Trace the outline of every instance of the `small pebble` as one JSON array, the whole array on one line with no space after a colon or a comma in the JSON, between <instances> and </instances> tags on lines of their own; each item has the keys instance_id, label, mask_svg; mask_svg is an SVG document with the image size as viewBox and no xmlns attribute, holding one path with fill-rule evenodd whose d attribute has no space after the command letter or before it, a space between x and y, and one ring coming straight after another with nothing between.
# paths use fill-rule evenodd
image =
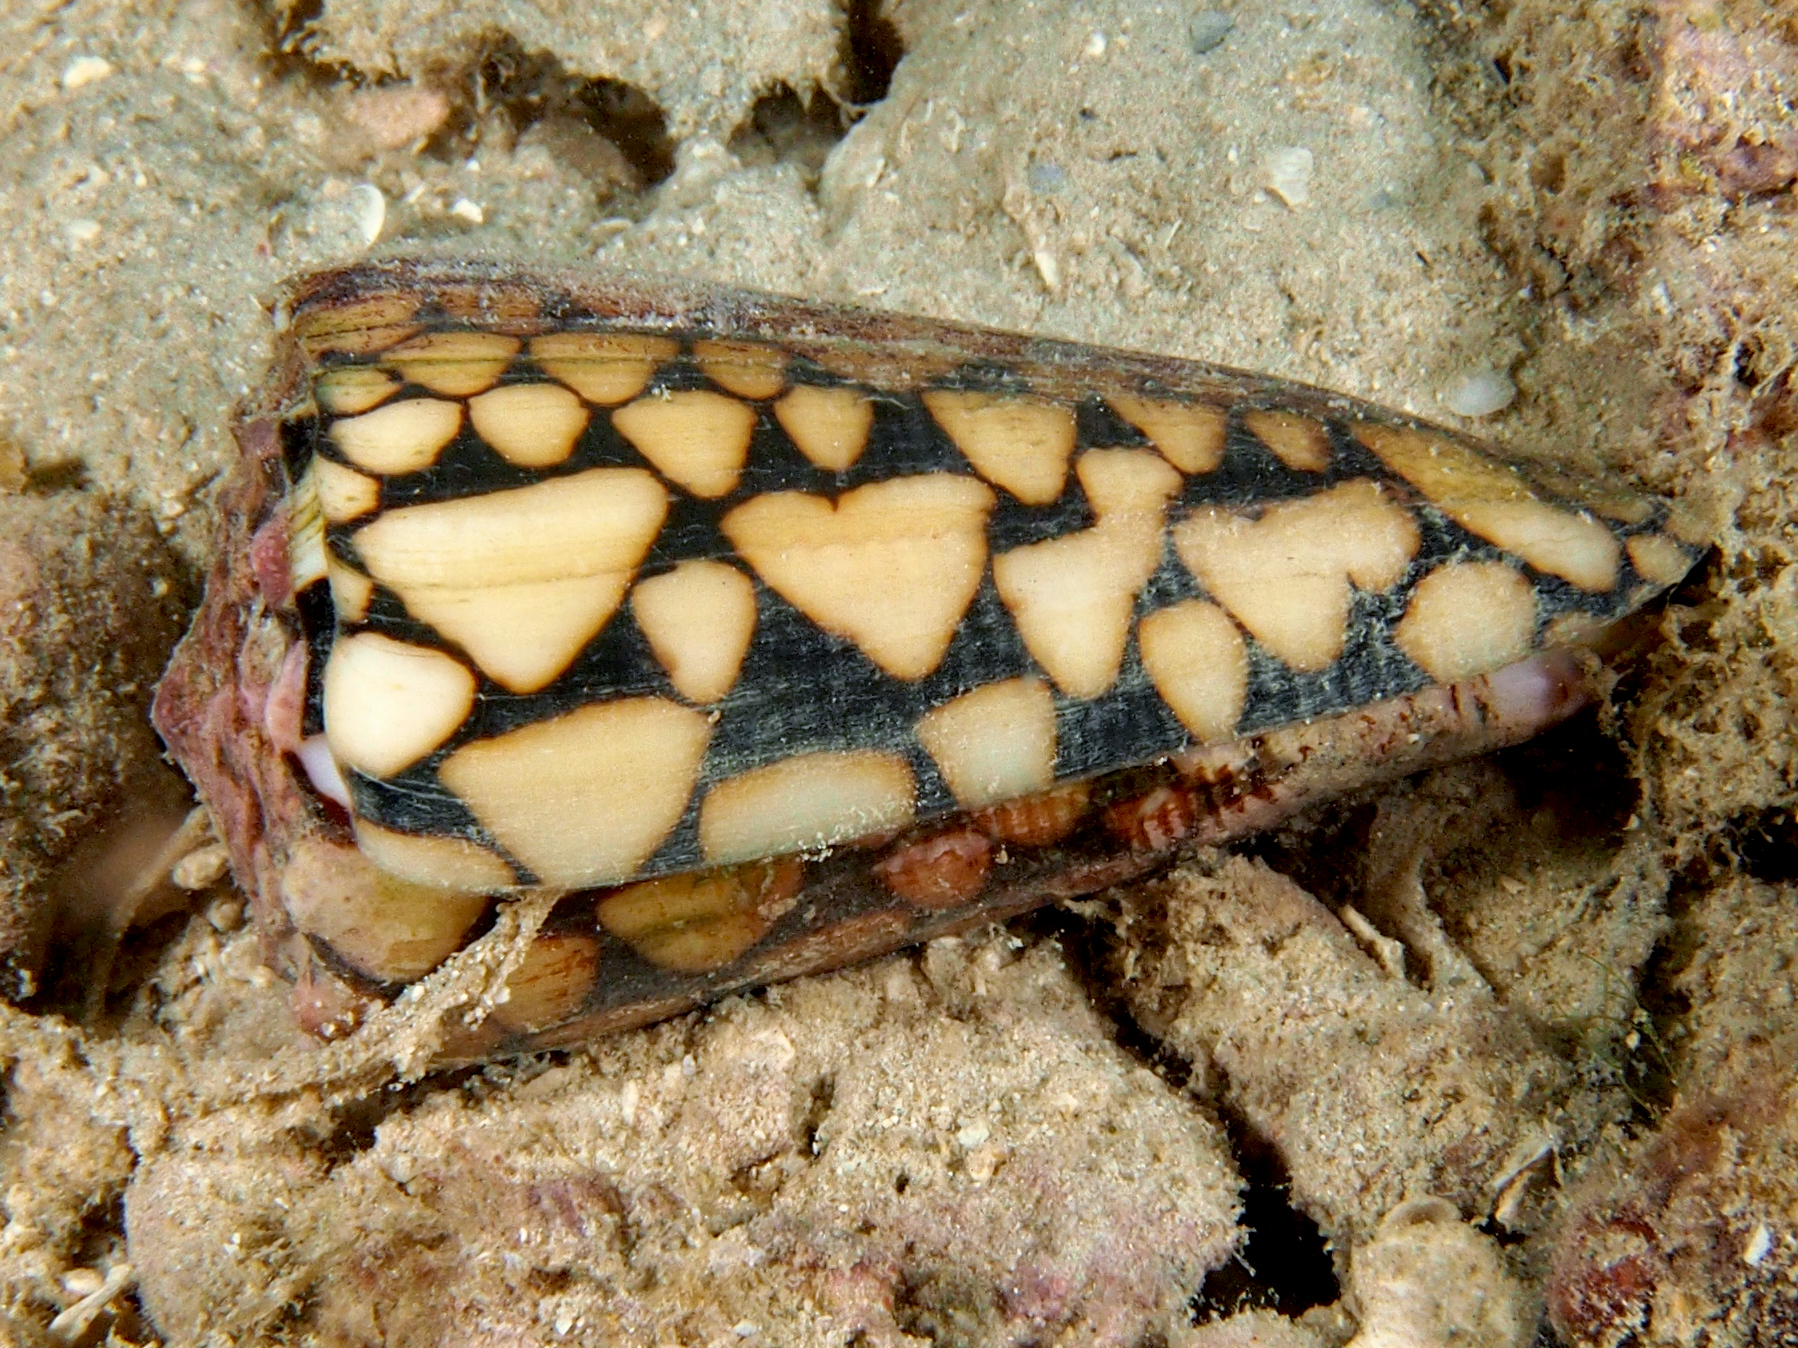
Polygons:
<instances>
[{"instance_id":1,"label":"small pebble","mask_svg":"<svg viewBox=\"0 0 1798 1348\"><path fill-rule=\"evenodd\" d=\"M177 887L190 891L202 890L217 882L224 874L229 861L227 849L222 843L213 843L190 852L178 860L171 870L170 878Z\"/></svg>"},{"instance_id":2,"label":"small pebble","mask_svg":"<svg viewBox=\"0 0 1798 1348\"><path fill-rule=\"evenodd\" d=\"M1229 15L1213 11L1204 11L1194 17L1190 30L1192 51L1197 55L1205 55L1222 45L1235 26L1235 20Z\"/></svg>"},{"instance_id":3,"label":"small pebble","mask_svg":"<svg viewBox=\"0 0 1798 1348\"><path fill-rule=\"evenodd\" d=\"M1005 1155L1002 1149L991 1145L983 1145L970 1152L963 1171L975 1184L983 1184L990 1180L996 1172Z\"/></svg>"},{"instance_id":4,"label":"small pebble","mask_svg":"<svg viewBox=\"0 0 1798 1348\"><path fill-rule=\"evenodd\" d=\"M464 197L456 200L449 208L449 214L472 224L479 225L484 223L484 212L478 204Z\"/></svg>"},{"instance_id":5,"label":"small pebble","mask_svg":"<svg viewBox=\"0 0 1798 1348\"><path fill-rule=\"evenodd\" d=\"M1310 184L1315 161L1312 151L1302 147L1281 147L1269 152L1265 160L1268 186L1288 207L1297 210L1310 202Z\"/></svg>"},{"instance_id":6,"label":"small pebble","mask_svg":"<svg viewBox=\"0 0 1798 1348\"><path fill-rule=\"evenodd\" d=\"M245 909L243 902L235 897L220 898L208 907L205 915L208 922L217 932L228 933L237 930L243 925Z\"/></svg>"},{"instance_id":7,"label":"small pebble","mask_svg":"<svg viewBox=\"0 0 1798 1348\"><path fill-rule=\"evenodd\" d=\"M59 1282L64 1291L76 1297L86 1297L100 1290L104 1283L104 1276L99 1270L89 1267L77 1267L65 1271L59 1278Z\"/></svg>"},{"instance_id":8,"label":"small pebble","mask_svg":"<svg viewBox=\"0 0 1798 1348\"><path fill-rule=\"evenodd\" d=\"M1516 398L1517 389L1508 372L1490 367L1482 367L1462 374L1445 388L1439 398L1443 406L1457 415L1476 418L1490 416L1510 406Z\"/></svg>"},{"instance_id":9,"label":"small pebble","mask_svg":"<svg viewBox=\"0 0 1798 1348\"><path fill-rule=\"evenodd\" d=\"M1756 1224L1744 1245L1741 1256L1743 1261L1751 1267L1758 1267L1770 1252L1772 1247L1772 1234L1765 1222Z\"/></svg>"},{"instance_id":10,"label":"small pebble","mask_svg":"<svg viewBox=\"0 0 1798 1348\"><path fill-rule=\"evenodd\" d=\"M65 68L61 76L61 84L66 92L104 80L116 72L112 63L101 57L85 55L73 59Z\"/></svg>"},{"instance_id":11,"label":"small pebble","mask_svg":"<svg viewBox=\"0 0 1798 1348\"><path fill-rule=\"evenodd\" d=\"M347 98L346 116L382 150L397 150L426 140L444 126L452 111L449 99L436 89L421 85L404 84L366 88L353 93Z\"/></svg>"}]
</instances>

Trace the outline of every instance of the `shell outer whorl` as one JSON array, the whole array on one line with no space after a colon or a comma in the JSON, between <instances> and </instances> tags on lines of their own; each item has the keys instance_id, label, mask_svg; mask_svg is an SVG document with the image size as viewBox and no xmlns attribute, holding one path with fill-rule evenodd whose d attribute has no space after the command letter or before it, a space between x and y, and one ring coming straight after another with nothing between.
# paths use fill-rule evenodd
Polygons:
<instances>
[{"instance_id":1,"label":"shell outer whorl","mask_svg":"<svg viewBox=\"0 0 1798 1348\"><path fill-rule=\"evenodd\" d=\"M1697 558L1665 503L1513 462L1462 435L1332 393L1188 362L676 283L532 276L450 265L398 264L316 276L293 292L275 386L245 424L242 481L205 608L158 694L158 725L219 819L276 961L373 998L422 976L479 930L491 902L543 885L566 894L517 973L514 1001L453 1054L478 1058L653 1019L737 988L835 964L1141 874L1185 843L1240 835L1319 793L1529 734L1581 699L1582 665L1542 653L1586 640L1676 582ZM1534 659L1556 692L1522 708L1497 671Z\"/></svg>"}]
</instances>

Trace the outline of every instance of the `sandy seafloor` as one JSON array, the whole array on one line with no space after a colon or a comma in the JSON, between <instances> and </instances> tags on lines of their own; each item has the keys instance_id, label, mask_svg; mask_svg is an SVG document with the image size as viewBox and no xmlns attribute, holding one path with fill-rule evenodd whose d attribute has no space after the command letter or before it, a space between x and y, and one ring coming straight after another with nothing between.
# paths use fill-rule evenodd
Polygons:
<instances>
[{"instance_id":1,"label":"sandy seafloor","mask_svg":"<svg viewBox=\"0 0 1798 1348\"><path fill-rule=\"evenodd\" d=\"M1385 0L932 0L844 9L825 0L293 6L8 2L0 11L0 943L17 1009L0 1007L0 1341L11 1344L1271 1345L1756 1344L1798 1340L1797 748L1791 723L1798 613L1794 527L1798 22L1775 0L1392 2ZM544 1058L423 1081L403 1015L328 1049L301 1039L228 886L146 899L103 990L92 974L154 844L186 809L143 722L147 696L207 565L233 406L263 377L282 280L328 264L407 253L648 269L1219 361L1322 384L1449 421L1512 379L1512 403L1457 425L1680 497L1718 548L1621 660L1611 705L1530 747L1317 812L1237 855L1198 854L1166 880Z\"/></svg>"}]
</instances>

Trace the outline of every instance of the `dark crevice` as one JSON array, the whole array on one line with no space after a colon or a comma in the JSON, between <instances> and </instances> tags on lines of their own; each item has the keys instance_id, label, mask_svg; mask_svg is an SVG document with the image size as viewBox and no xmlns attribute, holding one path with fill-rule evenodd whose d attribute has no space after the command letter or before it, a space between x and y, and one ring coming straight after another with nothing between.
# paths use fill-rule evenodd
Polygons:
<instances>
[{"instance_id":1,"label":"dark crevice","mask_svg":"<svg viewBox=\"0 0 1798 1348\"><path fill-rule=\"evenodd\" d=\"M1528 1244L1532 1237L1529 1231L1509 1227L1492 1215L1488 1214L1469 1220L1469 1225L1491 1239L1503 1249L1515 1249Z\"/></svg>"},{"instance_id":2,"label":"dark crevice","mask_svg":"<svg viewBox=\"0 0 1798 1348\"><path fill-rule=\"evenodd\" d=\"M26 1004L38 1012L60 1011L79 1016L94 1028L122 1023L142 987L152 978L167 953L188 931L193 913L183 910L165 914L146 924L131 927L123 936L107 927L90 927L69 938L60 932L53 942L53 954L44 973L41 995ZM97 998L92 996L95 975L104 976L104 992Z\"/></svg>"},{"instance_id":3,"label":"dark crevice","mask_svg":"<svg viewBox=\"0 0 1798 1348\"><path fill-rule=\"evenodd\" d=\"M269 22L269 60L274 73L279 77L295 76L315 77L322 64L316 60L313 48L314 28L324 13L326 0L295 0L290 5L270 7L266 12ZM346 76L349 72L337 72Z\"/></svg>"},{"instance_id":4,"label":"dark crevice","mask_svg":"<svg viewBox=\"0 0 1798 1348\"><path fill-rule=\"evenodd\" d=\"M583 122L598 135L616 145L637 173L643 187L654 186L672 174L675 164L676 143L668 133L665 114L656 102L636 87L615 80L586 81L575 103Z\"/></svg>"},{"instance_id":5,"label":"dark crevice","mask_svg":"<svg viewBox=\"0 0 1798 1348\"><path fill-rule=\"evenodd\" d=\"M440 89L454 100L454 86L468 84L453 72L433 71L427 75L369 74L347 61L334 61L321 58L318 26L326 13L326 0L295 0L290 4L258 9L268 38L262 61L273 79L306 87L313 96L323 101L343 92L421 84ZM464 140L473 121L465 98L441 127L430 133L417 149L422 156L448 160L467 153Z\"/></svg>"},{"instance_id":6,"label":"dark crevice","mask_svg":"<svg viewBox=\"0 0 1798 1348\"><path fill-rule=\"evenodd\" d=\"M546 53L527 51L511 37L497 39L477 66L477 111L496 108L507 116L515 137L540 124L557 134L555 143L563 155L583 131L616 150L636 181L627 185L640 189L651 187L669 177L675 166L676 142L669 136L664 112L645 92L623 81L585 78L569 73L558 59ZM592 175L603 172L598 164L582 164L578 154L575 167Z\"/></svg>"},{"instance_id":7,"label":"dark crevice","mask_svg":"<svg viewBox=\"0 0 1798 1348\"><path fill-rule=\"evenodd\" d=\"M727 146L746 167L761 167L784 162L797 165L808 184L815 184L832 149L841 138L851 119L848 113L824 92L814 92L808 102L784 84L758 99L747 118L732 132Z\"/></svg>"},{"instance_id":8,"label":"dark crevice","mask_svg":"<svg viewBox=\"0 0 1798 1348\"><path fill-rule=\"evenodd\" d=\"M327 1138L310 1138L310 1145L333 1169L374 1146L378 1127L394 1115L407 1113L415 1106L445 1090L453 1090L481 1074L482 1068L469 1067L438 1074L410 1083L396 1082L340 1104L332 1114L333 1130Z\"/></svg>"},{"instance_id":9,"label":"dark crevice","mask_svg":"<svg viewBox=\"0 0 1798 1348\"><path fill-rule=\"evenodd\" d=\"M905 51L897 28L882 12L878 0L847 0L836 79L829 92L815 90L804 97L783 82L761 96L729 139L729 149L746 165L797 164L809 184L814 186L833 147L856 121L887 95L894 70Z\"/></svg>"},{"instance_id":10,"label":"dark crevice","mask_svg":"<svg viewBox=\"0 0 1798 1348\"><path fill-rule=\"evenodd\" d=\"M642 89L622 81L581 77L548 52L528 50L511 35L496 31L468 64L411 75L450 95L454 108L425 151L450 160L464 156L495 131L512 143L531 133L564 165L594 182L603 199L621 190L640 193L666 180L674 171L677 147L660 106ZM765 94L731 137L731 148L748 163L794 162L814 181L832 147L867 108L884 98L904 47L898 30L877 0L846 0L836 85L803 98L783 84ZM325 11L324 0L300 0L268 18L268 66L277 78L303 80L322 90L381 85L352 66L319 59L318 25Z\"/></svg>"},{"instance_id":11,"label":"dark crevice","mask_svg":"<svg viewBox=\"0 0 1798 1348\"><path fill-rule=\"evenodd\" d=\"M1269 1310L1292 1319L1315 1307L1333 1304L1341 1295L1328 1245L1316 1223L1290 1203L1290 1175L1274 1144L1235 1112L1220 1106L1215 1109L1232 1145L1232 1153L1244 1181L1241 1223L1248 1235L1244 1245L1232 1260L1208 1274L1188 1305L1194 1323L1203 1324L1249 1310Z\"/></svg>"},{"instance_id":12,"label":"dark crevice","mask_svg":"<svg viewBox=\"0 0 1798 1348\"><path fill-rule=\"evenodd\" d=\"M1702 924L1694 919L1694 910L1710 892L1715 878L1705 873L1705 863L1701 858L1688 873L1674 873L1666 895L1666 914L1671 922L1644 964L1636 993L1641 1042L1627 1065L1635 1070L1626 1082L1640 1112L1629 1121L1636 1136L1651 1132L1678 1103L1681 1068L1676 1047L1694 1009L1690 995L1679 986L1681 978L1701 952L1704 936ZM1726 869L1734 865L1733 857L1717 862Z\"/></svg>"},{"instance_id":13,"label":"dark crevice","mask_svg":"<svg viewBox=\"0 0 1798 1348\"><path fill-rule=\"evenodd\" d=\"M1771 885L1798 884L1798 814L1792 807L1768 807L1737 816L1720 831L1724 844L1732 850L1735 868L1755 879Z\"/></svg>"},{"instance_id":14,"label":"dark crevice","mask_svg":"<svg viewBox=\"0 0 1798 1348\"><path fill-rule=\"evenodd\" d=\"M1733 363L1733 372L1736 382L1746 389L1752 390L1764 381L1758 367L1764 355L1760 342L1752 336L1739 342L1735 347Z\"/></svg>"},{"instance_id":15,"label":"dark crevice","mask_svg":"<svg viewBox=\"0 0 1798 1348\"><path fill-rule=\"evenodd\" d=\"M799 1156L810 1159L819 1151L818 1135L834 1104L835 1081L833 1076L822 1076L811 1084L806 1112L800 1127Z\"/></svg>"},{"instance_id":16,"label":"dark crevice","mask_svg":"<svg viewBox=\"0 0 1798 1348\"><path fill-rule=\"evenodd\" d=\"M28 469L24 489L29 494L46 495L58 492L85 490L90 481L87 465L76 459L61 459L35 464Z\"/></svg>"},{"instance_id":17,"label":"dark crevice","mask_svg":"<svg viewBox=\"0 0 1798 1348\"><path fill-rule=\"evenodd\" d=\"M862 110L886 97L894 70L904 54L903 40L895 24L883 14L879 0L847 0L841 63L843 68L842 96L853 109Z\"/></svg>"},{"instance_id":18,"label":"dark crevice","mask_svg":"<svg viewBox=\"0 0 1798 1348\"><path fill-rule=\"evenodd\" d=\"M1516 790L1520 813L1525 820L1552 820L1555 833L1561 837L1600 839L1620 843L1642 801L1626 750L1602 726L1597 715L1589 712L1574 717L1528 741L1492 756Z\"/></svg>"},{"instance_id":19,"label":"dark crevice","mask_svg":"<svg viewBox=\"0 0 1798 1348\"><path fill-rule=\"evenodd\" d=\"M125 1230L125 1195L122 1187L102 1194L82 1212L75 1245L69 1257L71 1267L99 1267L117 1251L119 1234Z\"/></svg>"},{"instance_id":20,"label":"dark crevice","mask_svg":"<svg viewBox=\"0 0 1798 1348\"><path fill-rule=\"evenodd\" d=\"M1126 999L1123 985L1114 969L1107 934L1110 928L1105 919L1089 921L1087 915L1103 898L1041 908L1012 920L1007 926L1025 940L1052 940L1060 946L1070 971L1098 1015L1112 1027L1115 1041L1128 1058L1157 1075L1174 1092L1185 1092L1193 1076L1190 1062L1165 1047L1137 1021Z\"/></svg>"},{"instance_id":21,"label":"dark crevice","mask_svg":"<svg viewBox=\"0 0 1798 1348\"><path fill-rule=\"evenodd\" d=\"M1625 1127L1635 1136L1654 1130L1678 1102L1679 1071L1675 1052L1668 1047L1675 1044L1693 1009L1689 995L1678 987L1680 977L1698 954L1702 933L1688 917L1696 894L1706 886L1674 877L1666 895L1666 912L1671 921L1642 966L1634 993L1633 1042L1627 1038L1623 1045L1632 1049L1620 1065L1622 1083L1635 1108Z\"/></svg>"}]
</instances>

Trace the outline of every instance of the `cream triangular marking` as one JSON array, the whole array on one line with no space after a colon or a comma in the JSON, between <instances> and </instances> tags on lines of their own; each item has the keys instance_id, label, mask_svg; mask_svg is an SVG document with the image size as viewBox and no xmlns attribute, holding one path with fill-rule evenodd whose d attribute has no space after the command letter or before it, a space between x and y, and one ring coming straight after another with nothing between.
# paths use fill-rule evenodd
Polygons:
<instances>
[{"instance_id":1,"label":"cream triangular marking","mask_svg":"<svg viewBox=\"0 0 1798 1348\"><path fill-rule=\"evenodd\" d=\"M588 423L589 411L570 389L554 383L504 385L474 397L468 403L469 418L476 433L507 461L522 468L546 468L567 461Z\"/></svg>"},{"instance_id":2,"label":"cream triangular marking","mask_svg":"<svg viewBox=\"0 0 1798 1348\"><path fill-rule=\"evenodd\" d=\"M1632 563L1644 579L1657 586L1670 586L1678 582L1693 568L1694 556L1672 538L1664 534L1639 534L1628 539L1627 551Z\"/></svg>"},{"instance_id":3,"label":"cream triangular marking","mask_svg":"<svg viewBox=\"0 0 1798 1348\"><path fill-rule=\"evenodd\" d=\"M326 569L334 609L339 621L346 623L359 623L365 620L373 597L373 581L334 557L327 554Z\"/></svg>"},{"instance_id":4,"label":"cream triangular marking","mask_svg":"<svg viewBox=\"0 0 1798 1348\"><path fill-rule=\"evenodd\" d=\"M1607 526L1590 516L1539 499L1519 470L1436 433L1363 422L1352 426L1356 438L1462 527L1523 559L1537 569L1559 576L1590 592L1603 592L1617 585L1623 548Z\"/></svg>"},{"instance_id":5,"label":"cream triangular marking","mask_svg":"<svg viewBox=\"0 0 1798 1348\"><path fill-rule=\"evenodd\" d=\"M755 422L755 409L739 400L705 389L644 396L612 413L613 425L667 478L699 497L713 499L731 492L744 465Z\"/></svg>"},{"instance_id":6,"label":"cream triangular marking","mask_svg":"<svg viewBox=\"0 0 1798 1348\"><path fill-rule=\"evenodd\" d=\"M492 679L515 692L532 692L554 680L612 615L662 523L669 505L666 489L644 468L601 468L560 477L525 488L389 510L356 533L354 543L370 575L394 591L414 615L463 647Z\"/></svg>"},{"instance_id":7,"label":"cream triangular marking","mask_svg":"<svg viewBox=\"0 0 1798 1348\"><path fill-rule=\"evenodd\" d=\"M853 465L864 451L873 420L873 404L865 394L853 388L798 385L774 405L776 417L805 457L821 470L843 472Z\"/></svg>"},{"instance_id":8,"label":"cream triangular marking","mask_svg":"<svg viewBox=\"0 0 1798 1348\"><path fill-rule=\"evenodd\" d=\"M1046 505L1056 500L1064 489L1067 464L1075 443L1076 422L1073 408L1063 404L977 391L933 390L922 395L927 408L953 443L983 477L1006 490L1026 505Z\"/></svg>"},{"instance_id":9,"label":"cream triangular marking","mask_svg":"<svg viewBox=\"0 0 1798 1348\"><path fill-rule=\"evenodd\" d=\"M1115 683L1126 645L1135 598L1161 561L1165 503L1181 489L1181 475L1157 454L1141 449L1088 450L1079 460L1076 472L1098 519L1092 528L998 554L992 563L995 585L1029 651L1065 694L1081 698L1098 697Z\"/></svg>"},{"instance_id":10,"label":"cream triangular marking","mask_svg":"<svg viewBox=\"0 0 1798 1348\"><path fill-rule=\"evenodd\" d=\"M735 683L756 628L756 601L753 583L738 570L721 562L689 559L666 573L642 580L632 593L631 604L635 619L678 692L693 701L707 704L723 697Z\"/></svg>"},{"instance_id":11,"label":"cream triangular marking","mask_svg":"<svg viewBox=\"0 0 1798 1348\"><path fill-rule=\"evenodd\" d=\"M894 753L868 752L820 752L798 755L712 785L701 804L699 824L700 845L708 863L718 865L822 847L907 826L915 816L914 781L906 759Z\"/></svg>"},{"instance_id":12,"label":"cream triangular marking","mask_svg":"<svg viewBox=\"0 0 1798 1348\"><path fill-rule=\"evenodd\" d=\"M461 403L429 398L413 398L384 405L361 415L335 420L327 431L330 438L354 465L376 474L401 474L419 471L434 464L441 451L457 434L462 426L463 410Z\"/></svg>"},{"instance_id":13,"label":"cream triangular marking","mask_svg":"<svg viewBox=\"0 0 1798 1348\"><path fill-rule=\"evenodd\" d=\"M1221 507L1201 507L1172 531L1180 560L1211 595L1276 656L1295 670L1314 672L1325 668L1340 656L1346 637L1351 583L1367 591L1384 591L1398 583L1421 544L1413 517L1372 482L1360 478L1307 498L1268 507L1258 519Z\"/></svg>"},{"instance_id":14,"label":"cream triangular marking","mask_svg":"<svg viewBox=\"0 0 1798 1348\"><path fill-rule=\"evenodd\" d=\"M375 511L380 502L380 485L377 480L322 457L315 457L308 471L312 478L319 508L325 520L333 524L344 523Z\"/></svg>"},{"instance_id":15,"label":"cream triangular marking","mask_svg":"<svg viewBox=\"0 0 1798 1348\"><path fill-rule=\"evenodd\" d=\"M465 934L487 906L486 896L430 882L418 883L385 869L359 848L346 848L339 840L301 834L285 852L280 875L282 912L297 930L324 943L345 964L380 982L408 983L422 977L462 944Z\"/></svg>"},{"instance_id":16,"label":"cream triangular marking","mask_svg":"<svg viewBox=\"0 0 1798 1348\"><path fill-rule=\"evenodd\" d=\"M372 409L401 387L400 381L378 367L363 365L348 365L328 369L317 377L314 384L315 396L323 410L337 416L355 415Z\"/></svg>"},{"instance_id":17,"label":"cream triangular marking","mask_svg":"<svg viewBox=\"0 0 1798 1348\"><path fill-rule=\"evenodd\" d=\"M491 1021L499 1030L510 1033L535 1033L569 1022L582 1010L593 988L599 970L601 943L596 936L576 931L560 931L536 936L506 978L504 998L495 997Z\"/></svg>"},{"instance_id":18,"label":"cream triangular marking","mask_svg":"<svg viewBox=\"0 0 1798 1348\"><path fill-rule=\"evenodd\" d=\"M322 708L326 738L338 763L378 777L391 777L430 753L464 722L473 705L476 682L470 671L450 655L367 632L339 638L333 647L323 675Z\"/></svg>"},{"instance_id":19,"label":"cream triangular marking","mask_svg":"<svg viewBox=\"0 0 1798 1348\"><path fill-rule=\"evenodd\" d=\"M1249 668L1247 642L1223 609L1204 600L1188 600L1146 615L1138 625L1139 650L1150 681L1178 719L1199 743L1218 743L1236 739L1236 727L1246 703Z\"/></svg>"},{"instance_id":20,"label":"cream triangular marking","mask_svg":"<svg viewBox=\"0 0 1798 1348\"><path fill-rule=\"evenodd\" d=\"M660 363L678 354L679 344L670 338L642 335L581 332L561 332L532 338L529 353L545 373L565 384L589 402L610 407L636 397L648 383Z\"/></svg>"},{"instance_id":21,"label":"cream triangular marking","mask_svg":"<svg viewBox=\"0 0 1798 1348\"><path fill-rule=\"evenodd\" d=\"M631 579L629 573L606 573L602 575L464 589L421 587L398 590L411 614L463 648L491 679L514 692L533 692L556 680L599 632L621 602Z\"/></svg>"},{"instance_id":22,"label":"cream triangular marking","mask_svg":"<svg viewBox=\"0 0 1798 1348\"><path fill-rule=\"evenodd\" d=\"M1057 739L1054 702L1048 687L1041 679L1026 677L985 685L930 710L918 720L917 738L937 764L960 807L972 809L1041 792L1053 786Z\"/></svg>"},{"instance_id":23,"label":"cream triangular marking","mask_svg":"<svg viewBox=\"0 0 1798 1348\"><path fill-rule=\"evenodd\" d=\"M1187 474L1207 473L1215 470L1222 461L1225 451L1227 416L1221 408L1205 404L1193 404L1129 395L1110 395L1107 400L1113 409L1149 438L1174 467Z\"/></svg>"},{"instance_id":24,"label":"cream triangular marking","mask_svg":"<svg viewBox=\"0 0 1798 1348\"><path fill-rule=\"evenodd\" d=\"M1331 445L1327 428L1321 421L1297 413L1275 410L1255 410L1244 414L1244 422L1248 429L1290 468L1296 471L1319 472L1328 467L1331 457Z\"/></svg>"},{"instance_id":25,"label":"cream triangular marking","mask_svg":"<svg viewBox=\"0 0 1798 1348\"><path fill-rule=\"evenodd\" d=\"M761 496L734 509L722 519L723 531L765 582L825 630L852 641L889 675L908 680L922 678L938 665L979 585L986 560L984 525L995 498L989 488L971 477L938 473L892 479L855 489L835 500L793 491Z\"/></svg>"},{"instance_id":26,"label":"cream triangular marking","mask_svg":"<svg viewBox=\"0 0 1798 1348\"><path fill-rule=\"evenodd\" d=\"M1496 670L1524 658L1536 643L1536 599L1529 582L1517 569L1500 561L1448 563L1422 579L1414 588L1405 613L1392 632L1397 646L1435 680L1448 683Z\"/></svg>"},{"instance_id":27,"label":"cream triangular marking","mask_svg":"<svg viewBox=\"0 0 1798 1348\"><path fill-rule=\"evenodd\" d=\"M573 889L630 880L682 818L712 731L707 715L664 699L645 696L590 706L461 747L445 758L438 774L506 850L531 869L543 884Z\"/></svg>"},{"instance_id":28,"label":"cream triangular marking","mask_svg":"<svg viewBox=\"0 0 1798 1348\"><path fill-rule=\"evenodd\" d=\"M291 592L296 594L327 575L325 521L319 508L313 477L306 475L290 494L287 549L288 578Z\"/></svg>"}]
</instances>

